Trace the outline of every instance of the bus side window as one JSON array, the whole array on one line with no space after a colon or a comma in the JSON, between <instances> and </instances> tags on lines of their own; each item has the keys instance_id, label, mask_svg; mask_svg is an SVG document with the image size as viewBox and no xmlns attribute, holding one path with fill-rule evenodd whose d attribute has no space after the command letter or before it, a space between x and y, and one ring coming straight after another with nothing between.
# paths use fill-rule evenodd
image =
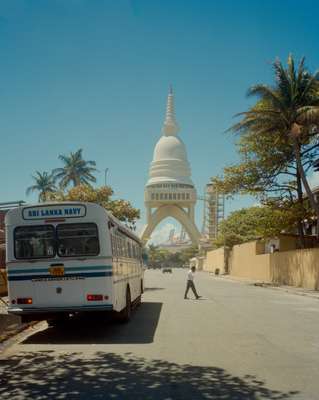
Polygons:
<instances>
[{"instance_id":1,"label":"bus side window","mask_svg":"<svg viewBox=\"0 0 319 400\"><path fill-rule=\"evenodd\" d=\"M128 256L130 259L132 255L131 252L131 246L130 241L127 241L127 246Z\"/></svg>"},{"instance_id":2,"label":"bus side window","mask_svg":"<svg viewBox=\"0 0 319 400\"><path fill-rule=\"evenodd\" d=\"M132 244L132 256L135 260L136 256L136 247L133 241Z\"/></svg>"},{"instance_id":3,"label":"bus side window","mask_svg":"<svg viewBox=\"0 0 319 400\"><path fill-rule=\"evenodd\" d=\"M134 254L135 264L134 262L135 268L135 272L138 272L138 248L136 244L134 244Z\"/></svg>"},{"instance_id":4,"label":"bus side window","mask_svg":"<svg viewBox=\"0 0 319 400\"><path fill-rule=\"evenodd\" d=\"M121 238L119 235L118 240L119 252L119 256L122 257L123 257L122 243Z\"/></svg>"},{"instance_id":5,"label":"bus side window","mask_svg":"<svg viewBox=\"0 0 319 400\"><path fill-rule=\"evenodd\" d=\"M131 258L134 258L134 245L132 241L130 239L130 244L131 254Z\"/></svg>"},{"instance_id":6,"label":"bus side window","mask_svg":"<svg viewBox=\"0 0 319 400\"><path fill-rule=\"evenodd\" d=\"M117 237L115 233L114 238L114 254L117 258L118 255L117 248Z\"/></svg>"},{"instance_id":7,"label":"bus side window","mask_svg":"<svg viewBox=\"0 0 319 400\"><path fill-rule=\"evenodd\" d=\"M111 234L110 237L111 241L111 245L112 255L114 258L115 254L115 246L114 239L115 239L113 234Z\"/></svg>"},{"instance_id":8,"label":"bus side window","mask_svg":"<svg viewBox=\"0 0 319 400\"><path fill-rule=\"evenodd\" d=\"M129 257L129 250L128 243L126 239L124 239L125 245L126 258L127 257Z\"/></svg>"},{"instance_id":9,"label":"bus side window","mask_svg":"<svg viewBox=\"0 0 319 400\"><path fill-rule=\"evenodd\" d=\"M120 257L122 256L121 247L120 237L118 235L117 237L117 248L118 256Z\"/></svg>"},{"instance_id":10,"label":"bus side window","mask_svg":"<svg viewBox=\"0 0 319 400\"><path fill-rule=\"evenodd\" d=\"M115 238L116 242L116 254L118 258L120 256L120 252L119 239L117 235L116 236Z\"/></svg>"}]
</instances>

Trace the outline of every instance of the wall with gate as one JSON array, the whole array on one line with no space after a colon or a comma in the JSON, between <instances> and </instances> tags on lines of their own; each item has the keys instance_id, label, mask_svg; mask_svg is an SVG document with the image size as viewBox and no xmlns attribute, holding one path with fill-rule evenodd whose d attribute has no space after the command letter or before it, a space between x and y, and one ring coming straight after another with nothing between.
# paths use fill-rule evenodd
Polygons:
<instances>
[{"instance_id":1,"label":"wall with gate","mask_svg":"<svg viewBox=\"0 0 319 400\"><path fill-rule=\"evenodd\" d=\"M253 241L240 245L234 246L228 258L228 266L229 274L234 277L251 279L252 280L306 288L308 289L319 290L319 248L299 249L284 251L280 251L270 254L264 254L265 247L263 242L259 241ZM204 265L204 270L210 271L210 266L221 265L223 261L222 259L223 249L218 249L207 253Z\"/></svg>"}]
</instances>

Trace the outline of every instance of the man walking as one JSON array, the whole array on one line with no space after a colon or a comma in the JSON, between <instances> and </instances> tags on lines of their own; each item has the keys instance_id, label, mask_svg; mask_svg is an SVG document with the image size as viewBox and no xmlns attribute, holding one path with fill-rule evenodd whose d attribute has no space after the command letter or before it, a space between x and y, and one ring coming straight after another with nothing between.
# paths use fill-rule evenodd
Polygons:
<instances>
[{"instance_id":1,"label":"man walking","mask_svg":"<svg viewBox=\"0 0 319 400\"><path fill-rule=\"evenodd\" d=\"M184 297L184 299L188 299L187 295L190 288L191 288L197 300L198 299L202 296L200 296L198 295L194 284L194 274L196 269L193 265L189 271L187 277L187 282L186 289Z\"/></svg>"}]
</instances>

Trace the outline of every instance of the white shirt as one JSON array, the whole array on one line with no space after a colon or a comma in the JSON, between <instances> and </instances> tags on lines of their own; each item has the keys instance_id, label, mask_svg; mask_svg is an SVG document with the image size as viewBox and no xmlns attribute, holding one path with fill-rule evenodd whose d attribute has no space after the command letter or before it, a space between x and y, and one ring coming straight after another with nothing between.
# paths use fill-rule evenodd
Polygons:
<instances>
[{"instance_id":1,"label":"white shirt","mask_svg":"<svg viewBox=\"0 0 319 400\"><path fill-rule=\"evenodd\" d=\"M189 270L188 274L187 279L191 281L194 281L194 272L193 274L192 270Z\"/></svg>"}]
</instances>

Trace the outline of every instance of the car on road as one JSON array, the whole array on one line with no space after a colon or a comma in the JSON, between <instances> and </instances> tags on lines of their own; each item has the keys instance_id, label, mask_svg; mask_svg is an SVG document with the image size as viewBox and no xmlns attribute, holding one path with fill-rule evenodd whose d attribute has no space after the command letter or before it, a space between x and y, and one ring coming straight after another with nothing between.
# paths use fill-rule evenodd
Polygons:
<instances>
[{"instance_id":1,"label":"car on road","mask_svg":"<svg viewBox=\"0 0 319 400\"><path fill-rule=\"evenodd\" d=\"M163 274L164 273L168 272L166 273L172 273L172 268L168 267L163 267L162 270Z\"/></svg>"}]
</instances>

